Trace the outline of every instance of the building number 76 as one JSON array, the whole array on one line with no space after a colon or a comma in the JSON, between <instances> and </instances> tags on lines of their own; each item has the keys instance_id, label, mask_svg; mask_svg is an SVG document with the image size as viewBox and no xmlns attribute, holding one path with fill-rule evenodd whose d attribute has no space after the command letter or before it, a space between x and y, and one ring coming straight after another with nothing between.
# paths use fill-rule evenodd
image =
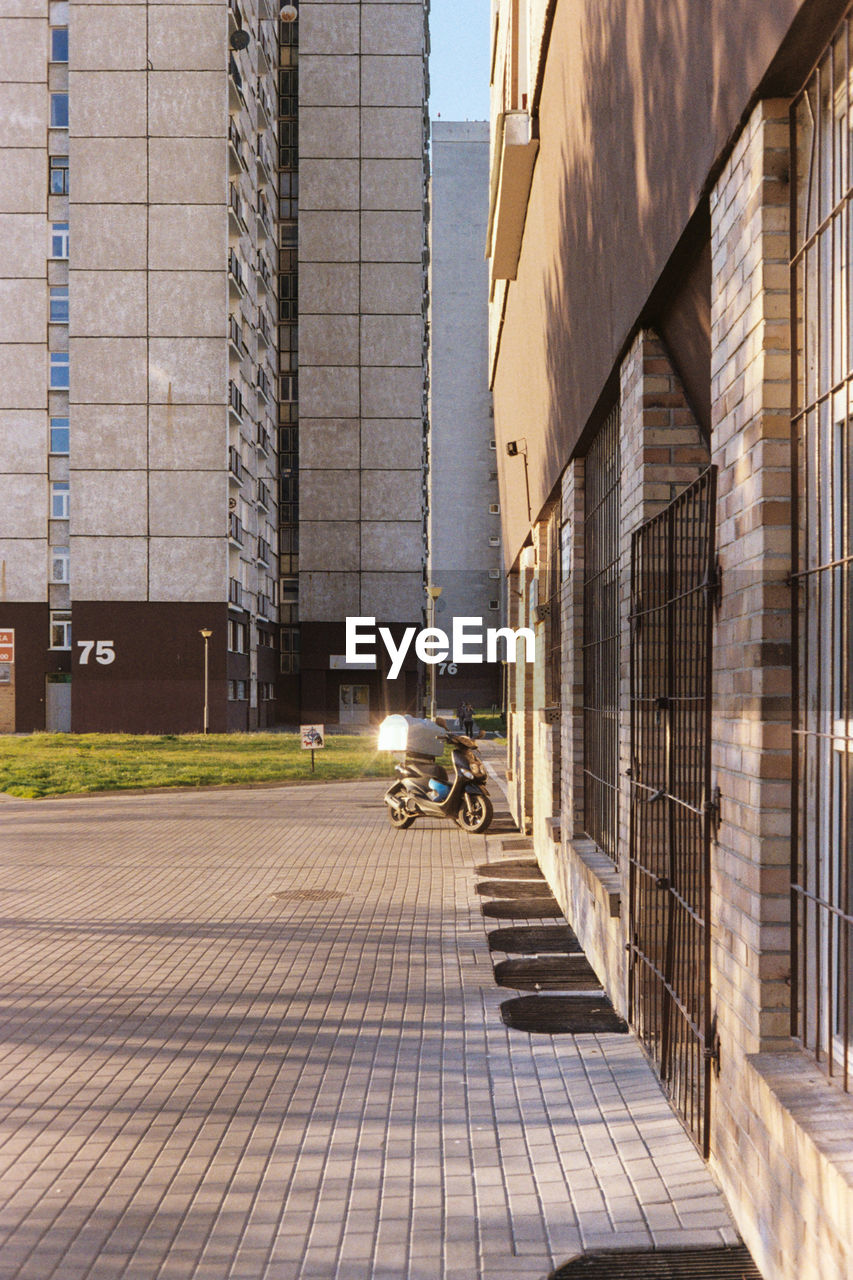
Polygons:
<instances>
[{"instance_id":1,"label":"building number 76","mask_svg":"<svg viewBox=\"0 0 853 1280\"><path fill-rule=\"evenodd\" d=\"M95 660L102 665L108 665L114 662L116 656L114 648L114 642L110 640L101 640L97 641L90 640L77 642L79 650L79 665L87 665L91 652L95 649Z\"/></svg>"}]
</instances>

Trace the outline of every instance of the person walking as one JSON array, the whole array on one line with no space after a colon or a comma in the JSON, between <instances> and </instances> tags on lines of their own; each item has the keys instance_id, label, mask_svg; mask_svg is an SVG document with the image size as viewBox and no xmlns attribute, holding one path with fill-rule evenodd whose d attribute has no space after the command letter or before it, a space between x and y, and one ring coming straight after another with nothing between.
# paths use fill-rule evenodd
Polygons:
<instances>
[{"instance_id":1,"label":"person walking","mask_svg":"<svg viewBox=\"0 0 853 1280\"><path fill-rule=\"evenodd\" d=\"M466 701L462 704L460 717L462 724L464 734L469 737L473 737L474 713L474 709L471 703Z\"/></svg>"}]
</instances>

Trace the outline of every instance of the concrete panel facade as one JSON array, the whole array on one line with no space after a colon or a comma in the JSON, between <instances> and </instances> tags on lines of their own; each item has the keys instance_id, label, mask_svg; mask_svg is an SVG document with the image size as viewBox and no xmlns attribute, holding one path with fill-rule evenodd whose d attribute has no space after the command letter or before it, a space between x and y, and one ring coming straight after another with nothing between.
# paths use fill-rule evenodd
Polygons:
<instances>
[{"instance_id":1,"label":"concrete panel facade","mask_svg":"<svg viewBox=\"0 0 853 1280\"><path fill-rule=\"evenodd\" d=\"M425 284L424 178L425 16L422 4L308 4L300 6L300 62L301 90L299 175L300 379L300 619L306 623L342 624L348 613L376 610L381 622L421 625L424 605L423 469ZM370 574L388 576L382 591L366 578ZM315 686L334 701L323 680ZM375 481L377 469L382 469L385 487Z\"/></svg>"}]
</instances>

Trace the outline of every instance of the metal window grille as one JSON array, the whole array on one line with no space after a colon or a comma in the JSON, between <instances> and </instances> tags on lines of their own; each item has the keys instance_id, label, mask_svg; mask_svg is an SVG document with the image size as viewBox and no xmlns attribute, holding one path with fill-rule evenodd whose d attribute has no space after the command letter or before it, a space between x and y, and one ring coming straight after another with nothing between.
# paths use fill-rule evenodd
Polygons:
<instances>
[{"instance_id":1,"label":"metal window grille","mask_svg":"<svg viewBox=\"0 0 853 1280\"><path fill-rule=\"evenodd\" d=\"M791 111L791 280L794 333L792 462L794 507L793 538L794 680L792 846L792 1032L847 1092L851 1086L853 955L853 629L850 610L853 603L853 477L851 415L853 400L853 353L851 265L853 254L853 28L849 12Z\"/></svg>"},{"instance_id":2,"label":"metal window grille","mask_svg":"<svg viewBox=\"0 0 853 1280\"><path fill-rule=\"evenodd\" d=\"M710 993L710 848L715 806L711 790L711 681L712 597L716 579L714 540L717 471L711 467L668 506L633 534L631 554L631 613L630 684L631 718L629 882L629 1001L631 1019L687 1127L708 1156L711 1068L714 1051Z\"/></svg>"},{"instance_id":3,"label":"metal window grille","mask_svg":"<svg viewBox=\"0 0 853 1280\"><path fill-rule=\"evenodd\" d=\"M610 413L590 447L585 463L584 568L584 628L583 651L584 685L583 734L584 830L604 852L616 862L618 831L619 534L620 457L619 436L620 417L618 405Z\"/></svg>"}]
</instances>

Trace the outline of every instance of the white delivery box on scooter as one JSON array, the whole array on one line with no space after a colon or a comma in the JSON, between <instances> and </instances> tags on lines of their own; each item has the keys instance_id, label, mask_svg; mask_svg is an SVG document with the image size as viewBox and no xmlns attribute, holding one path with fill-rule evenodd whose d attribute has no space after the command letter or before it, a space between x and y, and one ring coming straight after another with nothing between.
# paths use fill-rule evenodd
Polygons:
<instances>
[{"instance_id":1,"label":"white delivery box on scooter","mask_svg":"<svg viewBox=\"0 0 853 1280\"><path fill-rule=\"evenodd\" d=\"M380 727L379 748L427 757L435 759L443 753L445 744L445 731L432 721L409 716L394 715L386 717Z\"/></svg>"}]
</instances>

